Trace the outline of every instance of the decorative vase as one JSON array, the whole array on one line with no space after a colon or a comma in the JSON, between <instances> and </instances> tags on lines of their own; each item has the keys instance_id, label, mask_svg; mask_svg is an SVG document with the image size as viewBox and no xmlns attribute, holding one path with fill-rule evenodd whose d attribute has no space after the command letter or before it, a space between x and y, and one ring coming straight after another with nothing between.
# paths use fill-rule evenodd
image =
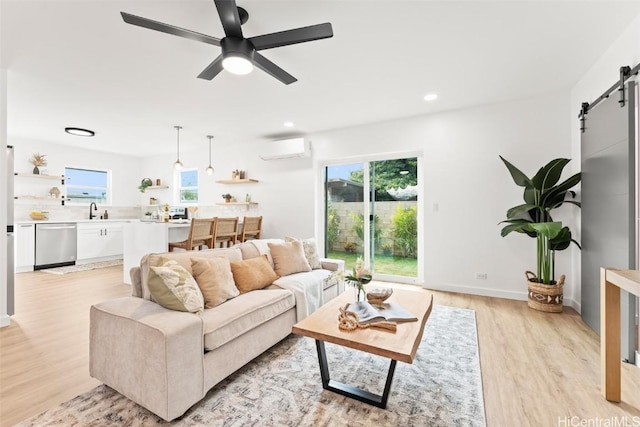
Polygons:
<instances>
[{"instance_id":1,"label":"decorative vase","mask_svg":"<svg viewBox=\"0 0 640 427\"><path fill-rule=\"evenodd\" d=\"M526 271L525 274L528 281L528 306L533 309L540 311L552 313L561 313L563 310L563 287L565 279L565 275L561 275L558 281L550 285L539 283L535 274L530 271Z\"/></svg>"},{"instance_id":2,"label":"decorative vase","mask_svg":"<svg viewBox=\"0 0 640 427\"><path fill-rule=\"evenodd\" d=\"M34 174L40 174L40 171L38 167L36 166L34 166L33 173Z\"/></svg>"},{"instance_id":3,"label":"decorative vase","mask_svg":"<svg viewBox=\"0 0 640 427\"><path fill-rule=\"evenodd\" d=\"M366 301L366 292L364 286L364 284L355 282L357 283L354 283L355 301L358 302L362 302Z\"/></svg>"}]
</instances>

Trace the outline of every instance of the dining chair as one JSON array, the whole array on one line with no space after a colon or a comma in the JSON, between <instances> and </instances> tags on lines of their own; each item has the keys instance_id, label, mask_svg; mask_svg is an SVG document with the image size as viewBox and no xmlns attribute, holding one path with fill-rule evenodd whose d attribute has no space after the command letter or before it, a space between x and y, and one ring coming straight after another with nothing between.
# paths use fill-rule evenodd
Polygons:
<instances>
[{"instance_id":1,"label":"dining chair","mask_svg":"<svg viewBox=\"0 0 640 427\"><path fill-rule=\"evenodd\" d=\"M189 232L189 236L186 240L178 242L169 242L169 252L172 252L174 248L180 248L188 251L193 250L196 248L203 249L204 244L209 248L214 248L214 234L216 227L216 218L195 218L191 220L191 224Z\"/></svg>"},{"instance_id":2,"label":"dining chair","mask_svg":"<svg viewBox=\"0 0 640 427\"><path fill-rule=\"evenodd\" d=\"M226 218L218 217L216 223L215 231L214 235L215 241L216 246L219 242L221 247L229 247L235 245L237 242L237 237L238 225L239 217L232 217Z\"/></svg>"},{"instance_id":3,"label":"dining chair","mask_svg":"<svg viewBox=\"0 0 640 427\"><path fill-rule=\"evenodd\" d=\"M240 242L246 242L249 238L254 239L259 239L261 234L262 216L256 216L258 217L250 216L245 216L243 220L242 227L242 231L240 237Z\"/></svg>"}]
</instances>

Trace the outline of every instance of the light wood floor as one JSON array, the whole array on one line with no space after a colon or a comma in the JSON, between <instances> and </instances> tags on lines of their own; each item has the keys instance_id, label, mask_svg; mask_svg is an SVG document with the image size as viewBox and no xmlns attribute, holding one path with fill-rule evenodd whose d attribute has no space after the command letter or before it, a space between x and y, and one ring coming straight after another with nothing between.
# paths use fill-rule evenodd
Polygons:
<instances>
[{"instance_id":1,"label":"light wood floor","mask_svg":"<svg viewBox=\"0 0 640 427\"><path fill-rule=\"evenodd\" d=\"M640 370L627 366L623 370L623 402L619 404L608 403L600 394L599 340L596 334L585 325L575 311L566 308L562 315L539 313L527 308L526 303L501 299L435 292L434 303L476 310L487 426L528 426L617 425L596 419L626 419L628 425L640 425ZM16 282L16 314L10 327L0 329L0 426L8 426L56 405L100 384L88 375L89 306L97 302L129 294L130 288L121 282L122 266L58 276L39 272L18 274ZM579 424L579 420L597 420L587 424Z\"/></svg>"}]
</instances>

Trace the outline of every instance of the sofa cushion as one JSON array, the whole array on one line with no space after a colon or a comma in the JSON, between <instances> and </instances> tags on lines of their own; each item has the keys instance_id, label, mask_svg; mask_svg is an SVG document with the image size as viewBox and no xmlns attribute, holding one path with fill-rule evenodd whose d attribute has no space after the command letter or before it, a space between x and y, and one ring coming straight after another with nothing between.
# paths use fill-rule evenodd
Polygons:
<instances>
[{"instance_id":1,"label":"sofa cushion","mask_svg":"<svg viewBox=\"0 0 640 427\"><path fill-rule=\"evenodd\" d=\"M162 261L162 257L175 260L191 274L191 258L227 257L230 261L242 260L242 254L239 249L233 248L221 248L201 251L186 251L178 252L156 253L146 255L140 260L142 287L142 296L144 299L153 300L149 291L148 282L149 267L161 265Z\"/></svg>"},{"instance_id":2,"label":"sofa cushion","mask_svg":"<svg viewBox=\"0 0 640 427\"><path fill-rule=\"evenodd\" d=\"M174 260L168 259L164 259L161 266L154 266L150 267L149 276L149 289L156 302L164 307L172 310L190 312L201 312L204 308L204 301L203 296L199 288L192 275Z\"/></svg>"},{"instance_id":3,"label":"sofa cushion","mask_svg":"<svg viewBox=\"0 0 640 427\"><path fill-rule=\"evenodd\" d=\"M212 309L206 309L201 315L203 321L204 335L204 346L206 351L214 350L250 330L285 312L295 306L295 299L293 294L289 291L281 289L272 289L268 290L258 290L242 294L236 298L230 300Z\"/></svg>"},{"instance_id":4,"label":"sofa cushion","mask_svg":"<svg viewBox=\"0 0 640 427\"><path fill-rule=\"evenodd\" d=\"M268 244L271 243L281 243L285 241L281 239L254 239L256 240L251 240L247 242L255 246L255 247L260 255L266 255L273 269L274 264Z\"/></svg>"},{"instance_id":5,"label":"sofa cushion","mask_svg":"<svg viewBox=\"0 0 640 427\"><path fill-rule=\"evenodd\" d=\"M236 286L241 294L255 290L261 289L273 283L278 277L267 260L266 254L259 257L246 260L231 262L231 269Z\"/></svg>"},{"instance_id":6,"label":"sofa cushion","mask_svg":"<svg viewBox=\"0 0 640 427\"><path fill-rule=\"evenodd\" d=\"M274 262L274 270L279 277L301 272L308 272L312 270L305 257L303 246L300 241L292 241L294 242L272 243L268 243L269 248Z\"/></svg>"},{"instance_id":7,"label":"sofa cushion","mask_svg":"<svg viewBox=\"0 0 640 427\"><path fill-rule=\"evenodd\" d=\"M273 283L280 288L289 290L294 293L296 300L297 321L300 321L314 312L325 303L323 296L323 290L332 285L327 283L326 279L330 275L330 271L320 269L302 273L296 273L286 276L281 277Z\"/></svg>"},{"instance_id":8,"label":"sofa cushion","mask_svg":"<svg viewBox=\"0 0 640 427\"><path fill-rule=\"evenodd\" d=\"M231 269L229 260L223 257L215 257L211 258L192 258L192 267L193 275L204 297L205 308L212 308L226 301L239 295L239 292L235 285Z\"/></svg>"},{"instance_id":9,"label":"sofa cushion","mask_svg":"<svg viewBox=\"0 0 640 427\"><path fill-rule=\"evenodd\" d=\"M322 267L321 258L318 252L317 245L315 238L299 239L291 237L285 237L285 242L299 241L302 243L305 257L307 261L312 269L321 269Z\"/></svg>"}]
</instances>

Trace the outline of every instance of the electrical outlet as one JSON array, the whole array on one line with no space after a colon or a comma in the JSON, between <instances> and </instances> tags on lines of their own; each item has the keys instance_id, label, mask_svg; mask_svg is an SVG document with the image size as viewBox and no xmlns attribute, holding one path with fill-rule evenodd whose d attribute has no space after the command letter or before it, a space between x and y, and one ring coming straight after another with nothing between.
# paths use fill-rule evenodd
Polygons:
<instances>
[{"instance_id":1,"label":"electrical outlet","mask_svg":"<svg viewBox=\"0 0 640 427\"><path fill-rule=\"evenodd\" d=\"M487 273L476 273L476 279L481 280L486 280L487 278Z\"/></svg>"}]
</instances>

